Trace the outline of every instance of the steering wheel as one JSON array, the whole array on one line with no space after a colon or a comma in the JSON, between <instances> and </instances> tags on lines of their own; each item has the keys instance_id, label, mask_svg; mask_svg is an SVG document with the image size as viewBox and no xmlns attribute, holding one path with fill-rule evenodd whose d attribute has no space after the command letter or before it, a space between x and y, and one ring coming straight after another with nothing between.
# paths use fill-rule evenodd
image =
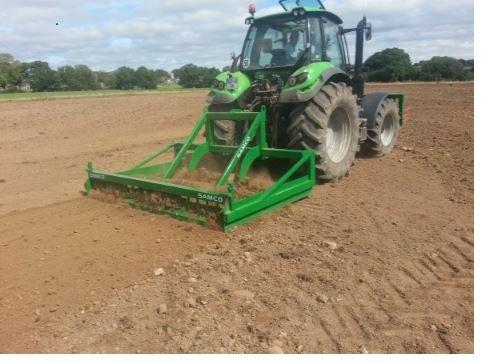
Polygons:
<instances>
[{"instance_id":1,"label":"steering wheel","mask_svg":"<svg viewBox=\"0 0 482 362\"><path fill-rule=\"evenodd\" d=\"M286 63L287 61L287 55L285 50L283 49L275 49L271 51L271 53L273 56L271 62L274 65L282 65Z\"/></svg>"}]
</instances>

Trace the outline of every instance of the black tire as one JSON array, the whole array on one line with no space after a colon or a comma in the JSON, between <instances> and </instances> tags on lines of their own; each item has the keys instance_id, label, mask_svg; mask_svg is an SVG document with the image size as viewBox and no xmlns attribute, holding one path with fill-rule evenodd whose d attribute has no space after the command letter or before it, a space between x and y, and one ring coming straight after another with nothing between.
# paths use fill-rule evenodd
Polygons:
<instances>
[{"instance_id":1,"label":"black tire","mask_svg":"<svg viewBox=\"0 0 482 362\"><path fill-rule=\"evenodd\" d=\"M386 98L380 105L375 116L367 125L368 140L362 145L362 151L367 154L379 157L385 156L391 153L399 137L400 131L400 123L399 106L397 101L392 99Z\"/></svg>"},{"instance_id":2,"label":"black tire","mask_svg":"<svg viewBox=\"0 0 482 362\"><path fill-rule=\"evenodd\" d=\"M216 144L221 145L232 146L236 145L236 124L234 121L226 120L217 120L213 122L213 128L214 136ZM218 105L212 105L209 107L209 111L214 112L229 112L233 108L231 104L222 104Z\"/></svg>"},{"instance_id":3,"label":"black tire","mask_svg":"<svg viewBox=\"0 0 482 362\"><path fill-rule=\"evenodd\" d=\"M291 124L288 128L288 133L290 140L289 147L299 149L310 149L314 151L317 157L316 164L318 179L328 181L336 181L347 175L354 161L358 148L360 124L356 99L351 90L345 83L328 83L322 87L312 100L296 107L290 114Z\"/></svg>"}]
</instances>

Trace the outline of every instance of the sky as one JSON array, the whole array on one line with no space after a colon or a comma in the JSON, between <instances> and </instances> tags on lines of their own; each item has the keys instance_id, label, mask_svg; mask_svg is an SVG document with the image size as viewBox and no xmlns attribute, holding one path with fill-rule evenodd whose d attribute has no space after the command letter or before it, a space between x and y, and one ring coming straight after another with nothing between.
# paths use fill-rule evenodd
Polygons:
<instances>
[{"instance_id":1,"label":"sky","mask_svg":"<svg viewBox=\"0 0 482 362\"><path fill-rule=\"evenodd\" d=\"M276 0L96 0L0 0L0 53L9 53L21 61L44 60L54 68L67 64L85 64L95 70L114 70L121 66L137 67L143 65L150 68L172 70L188 63L206 66L222 67L230 63L230 53L240 53L247 28L243 21L248 15L248 3L254 2L258 10L257 15L277 12L281 10ZM428 59L437 55L469 59L474 58L474 19L473 0L324 0L325 7L343 18L345 27L354 27L364 14L373 25L373 40L366 44L366 56L389 47L403 48L410 54L413 62ZM351 59L354 58L354 38L350 36L347 41L352 45Z\"/></svg>"}]
</instances>

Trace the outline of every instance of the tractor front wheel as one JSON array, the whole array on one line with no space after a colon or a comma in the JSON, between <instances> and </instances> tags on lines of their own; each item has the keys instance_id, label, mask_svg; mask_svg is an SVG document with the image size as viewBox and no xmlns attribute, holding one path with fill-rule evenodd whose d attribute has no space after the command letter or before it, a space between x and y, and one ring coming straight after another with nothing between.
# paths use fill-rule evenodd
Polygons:
<instances>
[{"instance_id":1,"label":"tractor front wheel","mask_svg":"<svg viewBox=\"0 0 482 362\"><path fill-rule=\"evenodd\" d=\"M290 116L291 124L288 128L288 134L290 139L289 146L293 148L313 150L317 157L316 167L319 180L336 181L344 177L349 171L354 161L358 149L359 135L359 122L357 101L350 87L343 83L328 83L319 91L311 101L300 105L293 110Z\"/></svg>"},{"instance_id":2,"label":"tractor front wheel","mask_svg":"<svg viewBox=\"0 0 482 362\"><path fill-rule=\"evenodd\" d=\"M217 120L213 122L213 126L214 140L217 145L221 145L232 146L236 145L236 122L229 120ZM231 104L228 105L221 104L217 105L212 105L207 109L211 112L229 112L233 108Z\"/></svg>"}]
</instances>

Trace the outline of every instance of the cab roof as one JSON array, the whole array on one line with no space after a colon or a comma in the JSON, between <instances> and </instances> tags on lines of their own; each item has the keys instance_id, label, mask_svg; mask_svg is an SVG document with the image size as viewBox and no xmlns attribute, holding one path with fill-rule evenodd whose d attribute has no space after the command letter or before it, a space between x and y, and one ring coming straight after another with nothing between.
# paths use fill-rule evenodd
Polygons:
<instances>
[{"instance_id":1,"label":"cab roof","mask_svg":"<svg viewBox=\"0 0 482 362\"><path fill-rule=\"evenodd\" d=\"M300 9L304 10L307 15L315 15L323 17L339 25L344 24L341 18L335 14L329 11L323 9L310 7L305 7L301 6L290 10L278 13L268 15L260 17L253 17L254 23L260 21L264 21L278 18L286 16L293 13L294 10L300 10Z\"/></svg>"}]
</instances>

